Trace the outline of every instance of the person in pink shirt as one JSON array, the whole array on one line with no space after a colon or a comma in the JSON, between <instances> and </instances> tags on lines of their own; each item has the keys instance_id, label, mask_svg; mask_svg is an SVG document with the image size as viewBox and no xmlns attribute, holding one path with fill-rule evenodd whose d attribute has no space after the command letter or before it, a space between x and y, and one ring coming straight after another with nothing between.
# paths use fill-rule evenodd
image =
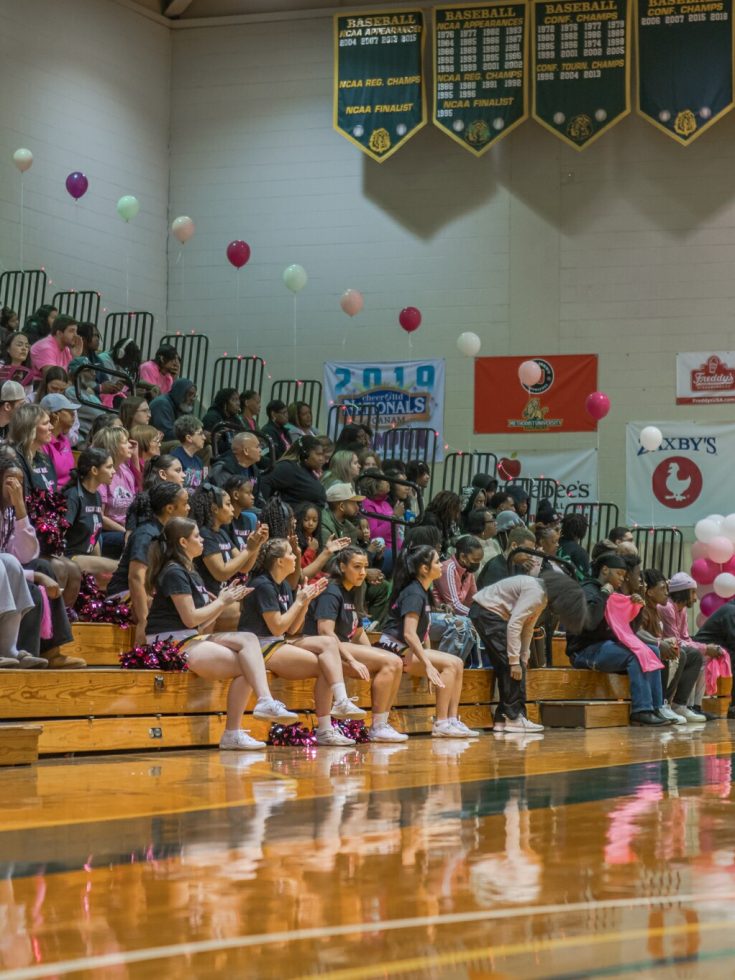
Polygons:
<instances>
[{"instance_id":1,"label":"person in pink shirt","mask_svg":"<svg viewBox=\"0 0 735 980\"><path fill-rule=\"evenodd\" d=\"M731 667L730 658L722 647L715 644L698 642L690 637L688 623L688 610L697 603L697 585L693 578L684 572L678 572L673 575L668 584L669 599L667 603L658 607L659 616L664 628L665 635L676 638L680 646L693 648L702 654L704 662L700 676L694 688L690 710L701 716L703 721L713 717L702 710L702 699L705 693L713 695L717 693L717 681L720 676L731 676Z\"/></svg>"},{"instance_id":2,"label":"person in pink shirt","mask_svg":"<svg viewBox=\"0 0 735 980\"><path fill-rule=\"evenodd\" d=\"M144 362L140 367L139 374L140 380L158 388L161 394L168 394L180 372L181 367L179 355L176 349L170 345L163 345L157 350L153 360Z\"/></svg>"},{"instance_id":3,"label":"person in pink shirt","mask_svg":"<svg viewBox=\"0 0 735 980\"><path fill-rule=\"evenodd\" d=\"M76 350L80 347L77 331L78 321L67 315L60 315L54 320L50 334L32 345L30 353L32 367L37 371L41 371L50 366L58 366L67 370Z\"/></svg>"},{"instance_id":4,"label":"person in pink shirt","mask_svg":"<svg viewBox=\"0 0 735 980\"><path fill-rule=\"evenodd\" d=\"M481 541L472 535L465 535L456 540L455 555L442 563L442 575L435 587L436 594L441 603L450 607L457 615L468 616L471 604L477 589L475 575L479 570L483 556L483 549Z\"/></svg>"},{"instance_id":5,"label":"person in pink shirt","mask_svg":"<svg viewBox=\"0 0 735 980\"><path fill-rule=\"evenodd\" d=\"M76 412L80 406L69 399L63 394L57 393L52 393L44 396L41 400L40 404L49 414L50 421L53 427L53 437L51 442L41 447L41 451L47 454L53 462L57 477L57 483L60 488L68 484L71 472L75 465L75 461L70 440L68 434L74 426L76 419Z\"/></svg>"},{"instance_id":6,"label":"person in pink shirt","mask_svg":"<svg viewBox=\"0 0 735 980\"><path fill-rule=\"evenodd\" d=\"M108 558L120 558L124 545L127 513L140 487L135 468L131 464L133 452L127 430L121 427L107 426L96 433L92 441L92 447L104 450L112 459L115 471L111 484L98 487L103 507L101 542L102 556Z\"/></svg>"},{"instance_id":7,"label":"person in pink shirt","mask_svg":"<svg viewBox=\"0 0 735 980\"><path fill-rule=\"evenodd\" d=\"M366 495L360 510L366 515L370 528L371 540L380 539L386 544L383 562L383 571L388 577L391 573L395 558L391 548L392 537L390 521L380 518L385 517L393 517L402 518L405 511L403 502L399 501L393 506L388 499L390 488L390 484L383 477L383 472L376 470L368 470L360 480L360 492Z\"/></svg>"}]
</instances>

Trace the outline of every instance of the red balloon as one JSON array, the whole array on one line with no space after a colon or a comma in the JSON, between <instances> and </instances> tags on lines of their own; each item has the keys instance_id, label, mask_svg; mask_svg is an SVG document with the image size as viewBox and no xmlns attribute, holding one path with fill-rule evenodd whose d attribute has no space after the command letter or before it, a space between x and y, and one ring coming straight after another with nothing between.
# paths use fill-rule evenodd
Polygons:
<instances>
[{"instance_id":1,"label":"red balloon","mask_svg":"<svg viewBox=\"0 0 735 980\"><path fill-rule=\"evenodd\" d=\"M65 185L68 192L75 200L79 200L86 192L89 186L88 179L82 172L72 172L66 177Z\"/></svg>"},{"instance_id":2,"label":"red balloon","mask_svg":"<svg viewBox=\"0 0 735 980\"><path fill-rule=\"evenodd\" d=\"M714 593L709 593L702 598L700 602L700 609L702 614L708 617L728 601Z\"/></svg>"},{"instance_id":3,"label":"red balloon","mask_svg":"<svg viewBox=\"0 0 735 980\"><path fill-rule=\"evenodd\" d=\"M604 392L593 392L586 397L585 406L587 412L594 420L598 421L602 419L609 413L610 407L610 399Z\"/></svg>"},{"instance_id":4,"label":"red balloon","mask_svg":"<svg viewBox=\"0 0 735 980\"><path fill-rule=\"evenodd\" d=\"M399 317L399 322L404 331L411 333L418 329L422 321L422 317L420 309L410 306L401 310Z\"/></svg>"},{"instance_id":5,"label":"red balloon","mask_svg":"<svg viewBox=\"0 0 735 980\"><path fill-rule=\"evenodd\" d=\"M239 240L233 240L227 247L226 252L228 260L235 268L240 269L249 261L251 253L250 247L245 241Z\"/></svg>"}]
</instances>

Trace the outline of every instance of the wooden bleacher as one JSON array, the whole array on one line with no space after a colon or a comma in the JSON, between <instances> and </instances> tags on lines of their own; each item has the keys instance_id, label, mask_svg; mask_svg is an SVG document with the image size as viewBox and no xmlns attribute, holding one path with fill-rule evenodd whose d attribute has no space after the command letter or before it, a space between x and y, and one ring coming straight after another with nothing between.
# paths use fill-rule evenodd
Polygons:
<instances>
[{"instance_id":1,"label":"wooden bleacher","mask_svg":"<svg viewBox=\"0 0 735 980\"><path fill-rule=\"evenodd\" d=\"M190 674L119 669L118 654L130 646L131 632L99 624L74 624L75 641L68 652L85 657L90 666L82 671L2 671L0 684L5 725L0 726L0 766L33 761L38 756L159 748L204 747L217 745L225 722L224 708L227 682L207 682ZM554 667L530 670L527 681L528 716L552 728L599 728L627 726L630 707L627 677L569 668L563 653L563 640L554 640ZM430 732L435 701L425 679L404 678L390 722L413 735ZM465 671L460 713L468 725L491 730L495 688L492 670ZM298 713L303 724L315 724L312 682L288 682L272 677L272 692ZM731 679L723 679L717 697L705 699L705 709L724 718L730 703ZM370 691L367 682L347 679L348 692L364 707L370 709ZM255 737L266 738L269 725L250 719L248 728Z\"/></svg>"}]
</instances>

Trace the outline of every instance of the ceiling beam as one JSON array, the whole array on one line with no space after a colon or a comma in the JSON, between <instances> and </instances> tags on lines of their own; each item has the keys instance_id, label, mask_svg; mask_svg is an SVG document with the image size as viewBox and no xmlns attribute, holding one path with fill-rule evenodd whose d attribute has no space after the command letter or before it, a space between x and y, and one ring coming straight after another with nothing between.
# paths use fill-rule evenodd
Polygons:
<instances>
[{"instance_id":1,"label":"ceiling beam","mask_svg":"<svg viewBox=\"0 0 735 980\"><path fill-rule=\"evenodd\" d=\"M179 17L184 13L191 4L192 0L163 0L163 14L167 17Z\"/></svg>"}]
</instances>

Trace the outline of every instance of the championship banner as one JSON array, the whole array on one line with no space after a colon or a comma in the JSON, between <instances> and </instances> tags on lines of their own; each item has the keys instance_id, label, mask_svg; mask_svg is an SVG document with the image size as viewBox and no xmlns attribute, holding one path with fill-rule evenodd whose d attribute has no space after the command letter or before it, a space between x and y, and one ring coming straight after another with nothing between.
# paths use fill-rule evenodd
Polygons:
<instances>
[{"instance_id":1,"label":"championship banner","mask_svg":"<svg viewBox=\"0 0 735 980\"><path fill-rule=\"evenodd\" d=\"M426 107L423 58L424 42L424 16L421 10L401 10L384 11L374 15L355 14L334 16L334 128L373 159L381 162L389 157L417 131L426 124Z\"/></svg>"},{"instance_id":2,"label":"championship banner","mask_svg":"<svg viewBox=\"0 0 735 980\"><path fill-rule=\"evenodd\" d=\"M577 2L549 2L534 0L531 44L533 56L531 81L533 92L533 116L541 125L578 150L582 150L630 112L630 0L581 0Z\"/></svg>"},{"instance_id":3,"label":"championship banner","mask_svg":"<svg viewBox=\"0 0 735 980\"><path fill-rule=\"evenodd\" d=\"M714 513L726 514L732 511L732 461L735 456L735 424L681 422L632 422L627 425L626 441L627 473L627 522L648 525L692 526L701 518ZM656 425L663 434L663 442L657 451L646 451L639 443L641 430L648 425Z\"/></svg>"},{"instance_id":4,"label":"championship banner","mask_svg":"<svg viewBox=\"0 0 735 980\"><path fill-rule=\"evenodd\" d=\"M544 372L541 381L530 389L522 385L518 377L518 368L528 357L480 357L475 359L474 433L496 433L595 432L598 424L586 413L585 402L587 395L597 390L597 355L556 355L548 357L533 357Z\"/></svg>"},{"instance_id":5,"label":"championship banner","mask_svg":"<svg viewBox=\"0 0 735 980\"><path fill-rule=\"evenodd\" d=\"M527 6L525 2L505 3L501 0L479 5L434 7L434 124L466 149L479 157L528 117L526 76L527 56Z\"/></svg>"},{"instance_id":6,"label":"championship banner","mask_svg":"<svg viewBox=\"0 0 735 980\"><path fill-rule=\"evenodd\" d=\"M677 404L701 405L730 403L735 402L735 352L705 352L679 353L676 360Z\"/></svg>"},{"instance_id":7,"label":"championship banner","mask_svg":"<svg viewBox=\"0 0 735 980\"><path fill-rule=\"evenodd\" d=\"M498 458L498 477L502 480L509 480L521 478L548 478L556 480L559 485L556 508L562 512L567 503L582 503L598 501L598 454L596 449L541 452L534 451L513 453Z\"/></svg>"},{"instance_id":8,"label":"championship banner","mask_svg":"<svg viewBox=\"0 0 735 980\"><path fill-rule=\"evenodd\" d=\"M651 0L638 0L636 21L638 58L638 113L682 145L691 143L733 107L733 71L732 0L673 0L664 4Z\"/></svg>"},{"instance_id":9,"label":"championship banner","mask_svg":"<svg viewBox=\"0 0 735 980\"><path fill-rule=\"evenodd\" d=\"M380 428L373 443L379 452L382 444L382 435L386 430L400 427L429 428L437 432L437 461L443 461L443 429L445 374L445 362L441 360L350 363L336 362L324 362L324 397L327 414L336 405L370 405L376 407L380 417Z\"/></svg>"}]
</instances>

